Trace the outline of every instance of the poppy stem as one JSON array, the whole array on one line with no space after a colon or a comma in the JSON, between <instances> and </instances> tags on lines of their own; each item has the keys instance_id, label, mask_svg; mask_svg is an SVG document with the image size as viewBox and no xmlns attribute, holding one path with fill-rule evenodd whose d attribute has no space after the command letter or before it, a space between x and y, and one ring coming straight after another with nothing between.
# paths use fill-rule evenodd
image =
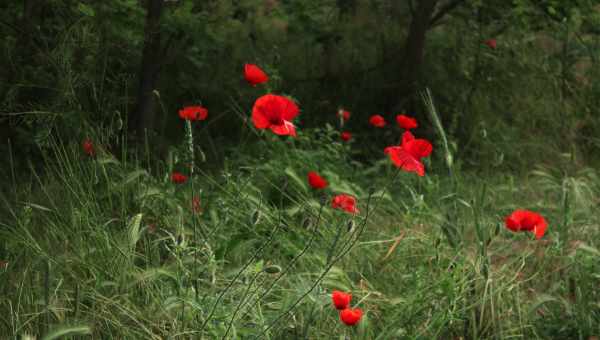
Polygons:
<instances>
[{"instance_id":1,"label":"poppy stem","mask_svg":"<svg viewBox=\"0 0 600 340\"><path fill-rule=\"evenodd\" d=\"M271 231L269 238L257 249L244 265L236 274L231 280L227 286L223 289L213 304L207 317L204 321L200 328L199 333L201 334L210 320L211 320L215 312L217 307L223 298L226 293L230 290L237 280L262 252L272 241L277 231L281 225L281 223L276 223L275 227Z\"/></svg>"},{"instance_id":2,"label":"poppy stem","mask_svg":"<svg viewBox=\"0 0 600 340\"><path fill-rule=\"evenodd\" d=\"M370 191L367 202L365 217L355 233L358 236L349 242L349 246L343 249L338 256L334 257L332 261L330 262L319 276L304 294L303 294L288 308L271 322L257 337L260 338L267 333L283 318L299 305L304 298L309 295L324 278L328 274L332 267L348 253L358 241L365 229L370 216L370 212L376 210L378 203L382 200L377 200L374 205L373 209L370 209L373 195ZM381 199L384 195L388 187L394 183L398 173L396 173L389 183L385 185L379 198Z\"/></svg>"},{"instance_id":3,"label":"poppy stem","mask_svg":"<svg viewBox=\"0 0 600 340\"><path fill-rule=\"evenodd\" d=\"M282 271L278 276L260 296L252 305L248 310L252 310L262 299L268 295L275 285L295 264L308 250L312 245L315 239L318 234L318 228L321 220L322 212L326 201L321 201L321 203L319 211L313 232L306 246L300 251L296 257L292 259L288 265ZM247 315L247 311L243 316Z\"/></svg>"}]
</instances>

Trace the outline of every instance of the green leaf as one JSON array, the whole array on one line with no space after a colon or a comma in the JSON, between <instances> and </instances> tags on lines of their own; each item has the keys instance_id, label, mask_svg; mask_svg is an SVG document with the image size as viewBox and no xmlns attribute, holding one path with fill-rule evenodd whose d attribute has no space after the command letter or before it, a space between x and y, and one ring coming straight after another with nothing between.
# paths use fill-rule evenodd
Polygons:
<instances>
[{"instance_id":1,"label":"green leaf","mask_svg":"<svg viewBox=\"0 0 600 340\"><path fill-rule=\"evenodd\" d=\"M141 233L140 226L142 218L142 214L140 213L136 215L135 215L130 221L128 225L129 245L131 251L133 251L134 250L137 243L141 236Z\"/></svg>"},{"instance_id":2,"label":"green leaf","mask_svg":"<svg viewBox=\"0 0 600 340\"><path fill-rule=\"evenodd\" d=\"M539 308L543 305L549 303L554 302L552 303L557 303L563 306L567 314L571 314L571 309L569 303L565 300L561 298L559 298L546 294L540 294L533 304L530 306L529 310L529 314L532 314Z\"/></svg>"},{"instance_id":3,"label":"green leaf","mask_svg":"<svg viewBox=\"0 0 600 340\"><path fill-rule=\"evenodd\" d=\"M584 244L580 244L577 248L577 250L582 250L592 254L600 257L600 251L597 249L591 246Z\"/></svg>"},{"instance_id":4,"label":"green leaf","mask_svg":"<svg viewBox=\"0 0 600 340\"><path fill-rule=\"evenodd\" d=\"M291 179L301 188L305 191L307 191L308 188L305 181L301 179L295 171L291 167L287 167L285 170L286 175Z\"/></svg>"},{"instance_id":5,"label":"green leaf","mask_svg":"<svg viewBox=\"0 0 600 340\"><path fill-rule=\"evenodd\" d=\"M63 326L56 329L52 331L42 338L42 340L47 340L58 339L62 337L69 336L80 335L91 334L91 328L86 325L75 325L71 326Z\"/></svg>"}]
</instances>

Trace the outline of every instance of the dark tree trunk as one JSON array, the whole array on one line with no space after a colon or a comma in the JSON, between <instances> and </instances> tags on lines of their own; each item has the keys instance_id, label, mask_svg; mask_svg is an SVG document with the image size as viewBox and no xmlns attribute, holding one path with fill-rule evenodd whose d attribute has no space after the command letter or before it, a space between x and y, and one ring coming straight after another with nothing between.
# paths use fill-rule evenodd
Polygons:
<instances>
[{"instance_id":1,"label":"dark tree trunk","mask_svg":"<svg viewBox=\"0 0 600 340\"><path fill-rule=\"evenodd\" d=\"M418 88L418 82L420 79L421 67L424 61L424 56L426 37L426 33L430 26L430 22L438 0L419 0L417 5L414 11L412 19L410 24L408 36L405 45L405 53L402 62L402 66L401 70L402 74L402 84L398 93L400 101L396 110L401 109L413 109L409 107L402 107L407 100L410 102Z\"/></svg>"},{"instance_id":2,"label":"dark tree trunk","mask_svg":"<svg viewBox=\"0 0 600 340\"><path fill-rule=\"evenodd\" d=\"M153 93L159 78L159 73L162 54L161 43L160 19L163 9L163 0L147 0L147 13L145 25L145 32L143 52L139 77L139 83L136 106L133 116L130 120L130 128L139 137L144 135L145 130L152 130L154 126L156 100Z\"/></svg>"}]
</instances>

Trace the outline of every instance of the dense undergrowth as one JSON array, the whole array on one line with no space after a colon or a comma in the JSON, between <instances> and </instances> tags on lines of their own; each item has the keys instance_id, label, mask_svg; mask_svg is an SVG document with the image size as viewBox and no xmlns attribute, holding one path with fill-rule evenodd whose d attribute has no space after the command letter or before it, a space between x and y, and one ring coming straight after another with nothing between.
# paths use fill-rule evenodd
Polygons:
<instances>
[{"instance_id":1,"label":"dense undergrowth","mask_svg":"<svg viewBox=\"0 0 600 340\"><path fill-rule=\"evenodd\" d=\"M439 142L425 177L399 171L386 159L367 165L352 160L353 143L341 143L336 129L329 127L301 131L296 139L263 134L259 142L234 149L221 170L205 170L201 151L196 150L194 174L186 184L173 184L168 176L191 161L189 145L171 149L165 161L148 164L146 155L116 158L99 144L93 158L81 151L81 145L56 140L44 157L43 176L33 170L31 179L9 172L11 190L4 195L1 228L3 267L0 271L0 333L9 336L56 338L89 334L96 339L231 338L385 339L416 338L587 338L600 334L598 216L594 213L600 200L597 170L573 166L569 159L546 166L539 164L524 174L462 172ZM539 211L550 221L547 233L540 241L524 233L512 233L504 227L504 217L517 207ZM329 298L333 289L353 292L353 304L365 312L357 327L342 324ZM352 215L331 208L329 202L334 192L355 195L360 213ZM310 188L305 174L317 169L331 184L321 192Z\"/></svg>"}]
</instances>

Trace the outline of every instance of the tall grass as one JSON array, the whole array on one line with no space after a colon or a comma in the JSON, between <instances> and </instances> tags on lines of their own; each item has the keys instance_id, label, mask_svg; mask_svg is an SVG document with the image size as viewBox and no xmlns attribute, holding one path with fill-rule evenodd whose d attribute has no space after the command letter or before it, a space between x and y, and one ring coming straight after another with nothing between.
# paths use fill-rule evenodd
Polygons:
<instances>
[{"instance_id":1,"label":"tall grass","mask_svg":"<svg viewBox=\"0 0 600 340\"><path fill-rule=\"evenodd\" d=\"M432 163L425 178L392 170L385 160L369 165L348 163L349 146L339 143L333 128L306 130L294 141L266 135L256 145L240 146L221 172L209 172L194 161L193 130L189 127L185 146L174 150L170 161L158 162L151 172L137 155L118 160L100 145L95 159L83 154L77 146L55 140L45 158L43 175L32 169L32 180L15 178L11 194L1 197L8 214L1 219L0 232L7 266L0 270L0 333L9 337L26 336L49 338L87 336L98 339L227 338L294 338L327 339L348 336L353 339L432 338L582 338L600 334L598 220L593 211L600 197L596 171L587 169L565 173L542 167L525 176L501 174L486 178L454 168L451 151L429 92L423 97L442 141L435 153L444 153L444 164ZM550 221L549 233L541 241L505 230L502 218L519 206L541 211ZM352 291L355 305L365 310L365 317L352 329L340 323L329 296L333 289ZM343 192L357 196L361 213L354 216L330 209L330 194ZM332 183L325 192L314 192L305 181L307 171L317 170ZM168 180L172 170L188 171L194 175L187 184L175 185ZM194 209L191 199L200 196L201 210ZM436 171L445 166L452 172Z\"/></svg>"}]
</instances>

